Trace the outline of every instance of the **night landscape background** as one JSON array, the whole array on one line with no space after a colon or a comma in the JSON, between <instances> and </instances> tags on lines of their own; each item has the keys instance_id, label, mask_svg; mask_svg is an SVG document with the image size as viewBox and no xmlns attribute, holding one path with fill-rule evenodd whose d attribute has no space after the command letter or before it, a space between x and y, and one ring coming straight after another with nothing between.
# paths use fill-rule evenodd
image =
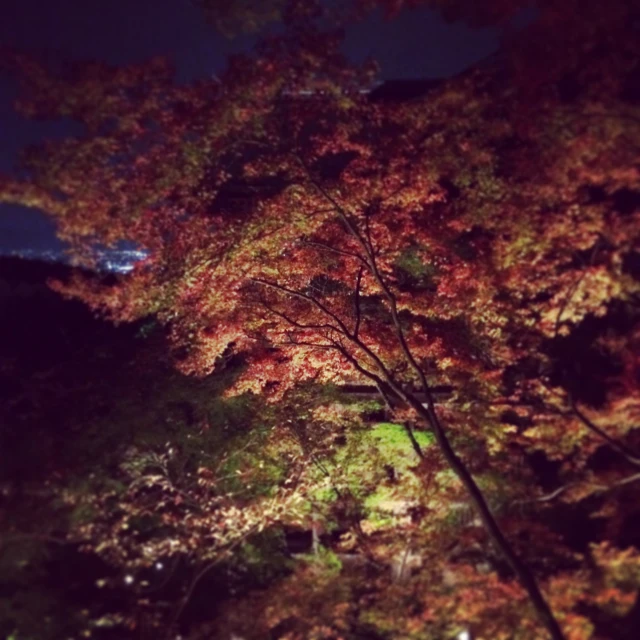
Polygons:
<instances>
[{"instance_id":1,"label":"night landscape background","mask_svg":"<svg viewBox=\"0 0 640 640\"><path fill-rule=\"evenodd\" d=\"M9 639L107 638L449 640L636 639L640 623L640 12L632 1L560 0L360 0L348 3L301 0L29 2L8 6L0 27L0 636Z\"/></svg>"}]
</instances>

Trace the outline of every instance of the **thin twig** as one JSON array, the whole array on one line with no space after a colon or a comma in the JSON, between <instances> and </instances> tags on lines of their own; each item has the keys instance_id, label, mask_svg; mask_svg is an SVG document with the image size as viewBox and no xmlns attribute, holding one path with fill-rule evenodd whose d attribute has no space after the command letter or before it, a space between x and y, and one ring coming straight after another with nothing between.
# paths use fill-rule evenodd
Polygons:
<instances>
[{"instance_id":1,"label":"thin twig","mask_svg":"<svg viewBox=\"0 0 640 640\"><path fill-rule=\"evenodd\" d=\"M363 267L361 267L358 272L355 289L354 296L354 311L355 319L353 333L354 337L358 338L359 331L361 320L360 292L363 273Z\"/></svg>"},{"instance_id":2,"label":"thin twig","mask_svg":"<svg viewBox=\"0 0 640 640\"><path fill-rule=\"evenodd\" d=\"M269 287L292 296L305 300L315 306L328 316L335 321L338 327L327 325L337 332L345 335L349 335L349 331L341 319L316 298L307 294L295 290L273 282L258 278L251 278L251 281L264 286Z\"/></svg>"},{"instance_id":3,"label":"thin twig","mask_svg":"<svg viewBox=\"0 0 640 640\"><path fill-rule=\"evenodd\" d=\"M360 254L341 249L316 241L303 240L302 244L319 248L332 253L346 257L350 257L355 259L365 264L367 263L364 258ZM333 211L333 207L331 210Z\"/></svg>"},{"instance_id":4,"label":"thin twig","mask_svg":"<svg viewBox=\"0 0 640 640\"><path fill-rule=\"evenodd\" d=\"M640 480L640 473L636 473L612 484L608 485L604 485L588 482L577 482L569 483L558 488L548 494L529 500L518 500L512 504L529 504L550 502L566 491L574 487L583 485L595 487L594 493L602 493L614 490Z\"/></svg>"},{"instance_id":5,"label":"thin twig","mask_svg":"<svg viewBox=\"0 0 640 640\"><path fill-rule=\"evenodd\" d=\"M573 412L586 427L608 443L611 447L619 453L631 464L640 468L640 457L632 450L624 444L609 435L589 419L578 407L574 397L570 393L569 398Z\"/></svg>"},{"instance_id":6,"label":"thin twig","mask_svg":"<svg viewBox=\"0 0 640 640\"><path fill-rule=\"evenodd\" d=\"M196 587L203 578L224 559L225 555L247 539L252 534L259 529L260 524L257 524L252 527L242 536L230 544L222 551L220 556L206 565L195 575L188 588L171 618L167 628L166 640L170 640L173 636L173 630L183 612L190 600Z\"/></svg>"}]
</instances>

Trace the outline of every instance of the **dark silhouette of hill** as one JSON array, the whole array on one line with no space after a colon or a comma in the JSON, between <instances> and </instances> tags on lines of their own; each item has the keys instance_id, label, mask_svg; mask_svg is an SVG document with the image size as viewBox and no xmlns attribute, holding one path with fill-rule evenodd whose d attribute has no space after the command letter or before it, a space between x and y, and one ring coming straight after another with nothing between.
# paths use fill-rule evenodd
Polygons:
<instances>
[{"instance_id":1,"label":"dark silhouette of hill","mask_svg":"<svg viewBox=\"0 0 640 640\"><path fill-rule=\"evenodd\" d=\"M0 352L2 359L14 358L18 367L25 373L27 369L58 365L78 356L78 349L85 349L88 344L112 343L113 345L130 340L137 330L136 326L115 327L107 321L99 319L81 302L66 299L50 289L46 282L51 279L66 280L72 272L71 268L62 264L30 261L14 258L0 258Z\"/></svg>"},{"instance_id":2,"label":"dark silhouette of hill","mask_svg":"<svg viewBox=\"0 0 640 640\"><path fill-rule=\"evenodd\" d=\"M74 431L92 416L108 410L113 398L122 393L118 383L127 375L130 388L137 377L132 365L141 352L149 349L150 342L136 339L140 325L113 326L109 321L98 318L81 302L65 299L48 287L47 281L52 278L64 280L72 273L69 267L58 264L31 262L13 258L2 258L0 262L0 467L0 477L26 478L46 472L63 460L62 451L70 451L77 438Z\"/></svg>"},{"instance_id":3,"label":"dark silhouette of hill","mask_svg":"<svg viewBox=\"0 0 640 640\"><path fill-rule=\"evenodd\" d=\"M70 267L61 263L29 260L17 257L0 256L0 296L30 293L45 293L47 279L52 278L66 279L71 271Z\"/></svg>"}]
</instances>

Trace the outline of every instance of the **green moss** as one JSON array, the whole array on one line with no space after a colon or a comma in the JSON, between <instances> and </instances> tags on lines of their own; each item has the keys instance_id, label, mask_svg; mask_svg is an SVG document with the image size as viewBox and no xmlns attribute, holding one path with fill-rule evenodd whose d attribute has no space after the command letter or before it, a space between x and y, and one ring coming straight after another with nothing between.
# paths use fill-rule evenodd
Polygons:
<instances>
[{"instance_id":1,"label":"green moss","mask_svg":"<svg viewBox=\"0 0 640 640\"><path fill-rule=\"evenodd\" d=\"M377 491L366 498L365 502L365 506L372 509L376 509L386 502L396 499L395 491L393 487L386 486L382 486Z\"/></svg>"},{"instance_id":2,"label":"green moss","mask_svg":"<svg viewBox=\"0 0 640 640\"><path fill-rule=\"evenodd\" d=\"M402 462L409 458L415 464L413 447L410 441L405 427L401 425L390 423L381 423L374 426L372 432L372 436L380 450L383 456L388 457L393 462ZM434 441L433 435L427 432L414 430L414 436L416 440L421 447L426 447L431 445Z\"/></svg>"}]
</instances>

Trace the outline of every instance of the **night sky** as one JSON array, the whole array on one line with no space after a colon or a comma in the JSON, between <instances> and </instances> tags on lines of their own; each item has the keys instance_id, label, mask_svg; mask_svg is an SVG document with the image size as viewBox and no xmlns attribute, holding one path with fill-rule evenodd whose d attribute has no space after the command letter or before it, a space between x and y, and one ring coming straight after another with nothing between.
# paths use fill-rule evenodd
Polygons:
<instances>
[{"instance_id":1,"label":"night sky","mask_svg":"<svg viewBox=\"0 0 640 640\"><path fill-rule=\"evenodd\" d=\"M204 21L199 10L187 0L59 0L15 0L4 8L0 28L0 45L39 51L55 59L99 59L115 64L137 62L158 54L170 56L176 67L178 81L185 81L219 72L223 68L227 54L250 49L255 39L246 35L230 41L212 31ZM498 32L493 29L471 29L459 24L447 24L434 12L422 9L406 11L391 23L384 22L380 14L374 14L369 20L350 29L345 44L345 53L356 62L372 55L379 62L383 79L420 77L445 77L456 73L490 54L498 45ZM9 79L0 75L0 171L10 171L21 148L45 138L66 135L73 131L68 124L33 122L22 119L11 110L16 88ZM41 250L57 246L52 224L36 211L0 205L0 254L29 248Z\"/></svg>"}]
</instances>

